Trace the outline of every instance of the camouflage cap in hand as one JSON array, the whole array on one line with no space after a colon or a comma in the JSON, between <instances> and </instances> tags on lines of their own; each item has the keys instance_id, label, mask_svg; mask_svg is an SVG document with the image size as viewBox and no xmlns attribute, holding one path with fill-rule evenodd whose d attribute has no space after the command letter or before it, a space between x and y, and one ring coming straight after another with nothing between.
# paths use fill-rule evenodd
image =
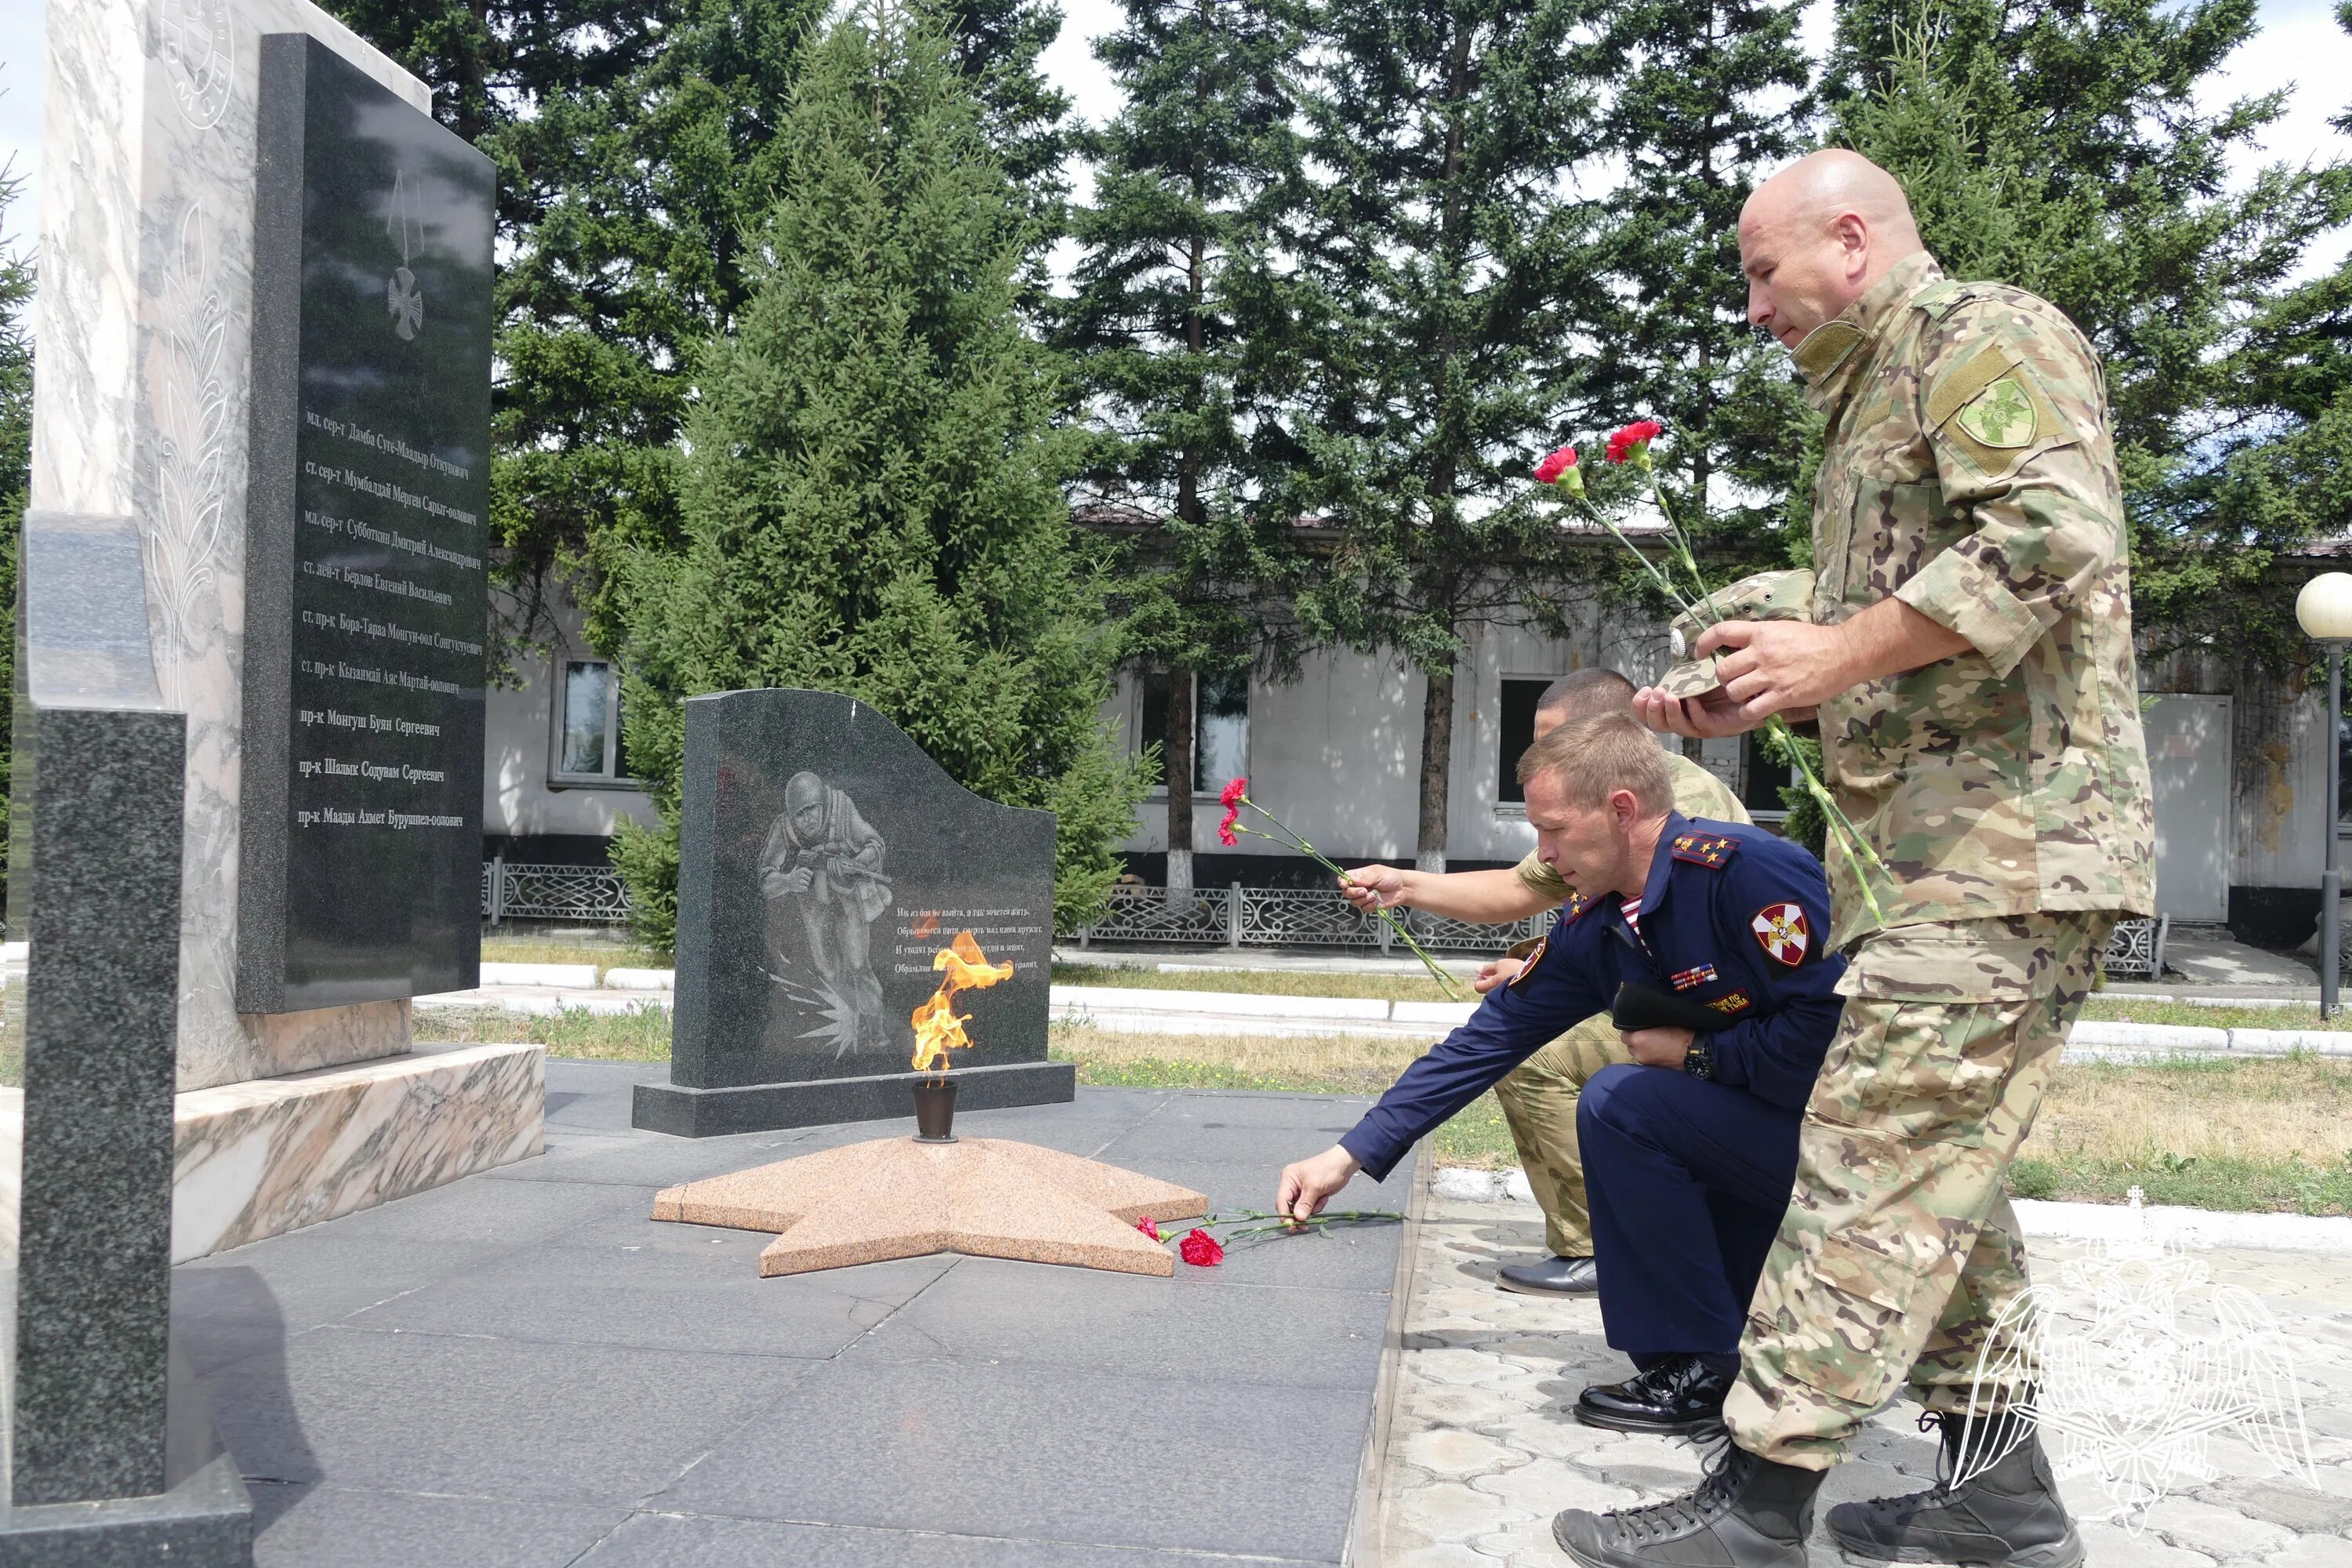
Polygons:
<instances>
[{"instance_id":1,"label":"camouflage cap in hand","mask_svg":"<svg viewBox=\"0 0 2352 1568\"><path fill-rule=\"evenodd\" d=\"M1675 653L1685 655L1706 627L1717 621L1811 620L1815 577L1811 570L1795 569L1759 573L1711 592L1708 603L1676 616L1671 623ZM1656 682L1657 689L1675 698L1701 697L1719 685L1713 656L1704 659L1683 658Z\"/></svg>"}]
</instances>

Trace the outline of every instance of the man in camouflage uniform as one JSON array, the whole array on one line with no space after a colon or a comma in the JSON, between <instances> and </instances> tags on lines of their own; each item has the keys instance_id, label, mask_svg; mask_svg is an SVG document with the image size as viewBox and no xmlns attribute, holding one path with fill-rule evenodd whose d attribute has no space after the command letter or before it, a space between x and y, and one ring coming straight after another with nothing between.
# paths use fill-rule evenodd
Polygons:
<instances>
[{"instance_id":1,"label":"man in camouflage uniform","mask_svg":"<svg viewBox=\"0 0 2352 1568\"><path fill-rule=\"evenodd\" d=\"M1583 1086L1606 1066L1631 1060L1619 1031L1602 1016L1578 1025L1538 1051L1494 1087L1521 1163L1546 1219L1547 1257L1498 1268L1497 1282L1504 1289L1539 1295L1587 1294L1598 1290L1598 1272L1575 1119ZM1474 923L1507 923L1561 906L1570 892L1563 878L1532 851L1508 870L1426 873L1375 865L1352 870L1340 889L1359 908L1409 907ZM1613 670L1591 668L1556 679L1538 698L1532 732L1538 739L1564 723L1628 708L1636 688ZM1751 819L1740 801L1717 777L1669 747L1664 752L1676 811L1686 817L1745 825ZM1529 938L1508 956L1481 966L1475 984L1482 995L1518 973Z\"/></svg>"},{"instance_id":2,"label":"man in camouflage uniform","mask_svg":"<svg viewBox=\"0 0 2352 1568\"><path fill-rule=\"evenodd\" d=\"M1863 1422L1907 1384L1942 1426L1947 1460L1991 1455L1930 1492L1832 1509L1831 1532L1853 1558L2069 1568L2084 1556L2029 1425L2007 1414L2023 1387L1969 1388L1988 1330L2026 1284L2022 1240L2001 1187L2117 916L2151 912L2153 830L2130 630L2126 531L2101 367L2083 335L2050 304L2011 287L1948 282L1921 247L1900 186L1866 159L1841 151L1813 154L1758 188L1739 226L1751 320L1788 343L1827 431L1815 508L1811 620L1742 621L1706 631L1691 650L1714 665L1703 696L1643 691L1635 710L1657 728L1707 737L1818 712L1829 784L1864 853L1830 838L1836 943L1850 953L1844 1014L1807 1111L1794 1194L1749 1310L1726 1420L1734 1439L1696 1493L1650 1510L1559 1516L1555 1538L1585 1564L1798 1568L1817 1485Z\"/></svg>"}]
</instances>

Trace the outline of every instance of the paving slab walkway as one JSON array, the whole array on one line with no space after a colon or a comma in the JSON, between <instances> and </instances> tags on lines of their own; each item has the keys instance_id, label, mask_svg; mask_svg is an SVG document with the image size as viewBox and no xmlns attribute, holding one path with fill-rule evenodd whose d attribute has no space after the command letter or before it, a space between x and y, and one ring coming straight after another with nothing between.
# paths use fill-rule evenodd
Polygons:
<instances>
[{"instance_id":1,"label":"paving slab walkway","mask_svg":"<svg viewBox=\"0 0 2352 1568\"><path fill-rule=\"evenodd\" d=\"M1356 1513L1402 1232L1388 1226L1234 1247L1223 1266L1162 1279L943 1255L762 1281L755 1264L767 1236L649 1221L656 1189L912 1127L887 1122L688 1142L632 1130L629 1091L667 1065L549 1062L547 1152L516 1165L184 1266L174 1273L173 1324L256 1500L263 1568L536 1568L787 1563L812 1568L1056 1568L1339 1562ZM1087 1089L1075 1104L964 1115L960 1131L1040 1142L1193 1186L1224 1207L1261 1206L1280 1162L1328 1146L1365 1102L1307 1095ZM1347 1194L1354 1206L1405 1207L1411 1168Z\"/></svg>"},{"instance_id":2,"label":"paving slab walkway","mask_svg":"<svg viewBox=\"0 0 2352 1568\"><path fill-rule=\"evenodd\" d=\"M1687 1443L1606 1432L1576 1424L1568 1408L1586 1384L1620 1380L1632 1369L1603 1342L1597 1303L1514 1296L1494 1287L1496 1267L1540 1251L1541 1215L1527 1203L1452 1199L1424 1194L1377 1500L1366 1526L1367 1559L1395 1568L1560 1568L1569 1562L1549 1539L1549 1518L1562 1508L1612 1509L1661 1500L1687 1489L1700 1473L1703 1452ZM2084 1527L2093 1568L2352 1568L2352 1258L2212 1248L2197 1252L2218 1280L2254 1291L2298 1346L2297 1375L2320 1490L2267 1475L2252 1451L2216 1442L2210 1457L2223 1473L2156 1504L2139 1534L2101 1522ZM1824 1486L1816 1520L1832 1501L1916 1489L1934 1480L1935 1440L1916 1431L1917 1407L1903 1404L1876 1417ZM2049 1284L2082 1243L2033 1243L2038 1282ZM1844 1561L1817 1523L1812 1561L1825 1566ZM2079 1516L2103 1499L2086 1483L2066 1489Z\"/></svg>"}]
</instances>

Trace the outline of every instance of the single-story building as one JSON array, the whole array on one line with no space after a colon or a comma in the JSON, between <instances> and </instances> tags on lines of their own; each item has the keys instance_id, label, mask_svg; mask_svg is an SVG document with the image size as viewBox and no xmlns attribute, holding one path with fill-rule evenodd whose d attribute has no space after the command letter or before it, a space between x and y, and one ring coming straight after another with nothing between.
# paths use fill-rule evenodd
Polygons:
<instances>
[{"instance_id":1,"label":"single-story building","mask_svg":"<svg viewBox=\"0 0 2352 1568\"><path fill-rule=\"evenodd\" d=\"M2157 802L2159 905L2178 923L2227 923L2242 941L2292 947L2313 932L2324 848L2325 696L2297 670L2278 672L2209 649L2142 663L2143 712ZM1205 681L1196 694L1200 735L1192 850L1196 888L1319 886L1311 862L1260 839L1226 849L1216 841L1214 793L1229 776L1248 776L1253 796L1337 860L1411 863L1414 856L1423 678L1394 658L1327 649L1304 658L1295 678ZM625 769L617 671L584 644L576 611L557 603L554 647L519 671L522 684L489 694L484 788L485 859L596 867L621 819L653 820L649 805ZM1600 664L1640 680L1656 675L1667 658L1664 627L1599 612L1575 616L1566 638L1546 637L1529 625L1495 624L1471 632L1457 680L1448 810L1448 865L1459 869L1509 865L1533 846L1512 771L1528 736L1534 697L1554 677ZM1778 820L1787 772L1748 742L1707 742L1697 753L1765 822ZM1121 671L1105 713L1131 749L1165 735L1166 672L1137 668ZM1164 795L1155 791L1124 847L1132 872L1148 885L1164 880L1167 846Z\"/></svg>"}]
</instances>

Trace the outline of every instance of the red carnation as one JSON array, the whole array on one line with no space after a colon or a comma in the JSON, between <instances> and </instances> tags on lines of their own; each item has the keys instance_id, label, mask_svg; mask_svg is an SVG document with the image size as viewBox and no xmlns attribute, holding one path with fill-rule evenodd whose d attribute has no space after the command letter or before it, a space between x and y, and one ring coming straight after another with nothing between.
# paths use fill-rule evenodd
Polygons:
<instances>
[{"instance_id":1,"label":"red carnation","mask_svg":"<svg viewBox=\"0 0 2352 1568\"><path fill-rule=\"evenodd\" d=\"M1179 1246L1180 1254L1187 1264L1202 1267L1216 1266L1223 1258L1223 1247L1206 1231L1196 1226L1182 1237Z\"/></svg>"},{"instance_id":2,"label":"red carnation","mask_svg":"<svg viewBox=\"0 0 2352 1568\"><path fill-rule=\"evenodd\" d=\"M1621 464L1632 458L1640 465L1645 459L1648 443L1665 433L1664 426L1655 420L1644 419L1631 423L1612 434L1607 440L1606 460L1612 464Z\"/></svg>"},{"instance_id":3,"label":"red carnation","mask_svg":"<svg viewBox=\"0 0 2352 1568\"><path fill-rule=\"evenodd\" d=\"M1156 1242L1164 1240L1154 1221L1150 1215L1139 1217L1136 1224L1137 1229Z\"/></svg>"},{"instance_id":4,"label":"red carnation","mask_svg":"<svg viewBox=\"0 0 2352 1568\"><path fill-rule=\"evenodd\" d=\"M1573 445L1559 447L1542 459L1534 471L1534 476L1540 483L1556 483L1566 471L1577 467L1578 456Z\"/></svg>"},{"instance_id":5,"label":"red carnation","mask_svg":"<svg viewBox=\"0 0 2352 1568\"><path fill-rule=\"evenodd\" d=\"M1237 814L1229 814L1218 826L1218 837L1223 844L1228 847L1236 847L1238 841L1234 826Z\"/></svg>"},{"instance_id":6,"label":"red carnation","mask_svg":"<svg viewBox=\"0 0 2352 1568\"><path fill-rule=\"evenodd\" d=\"M1220 795L1220 804L1230 811L1237 807L1246 795L1247 783L1246 778L1237 777L1229 781L1223 788Z\"/></svg>"}]
</instances>

